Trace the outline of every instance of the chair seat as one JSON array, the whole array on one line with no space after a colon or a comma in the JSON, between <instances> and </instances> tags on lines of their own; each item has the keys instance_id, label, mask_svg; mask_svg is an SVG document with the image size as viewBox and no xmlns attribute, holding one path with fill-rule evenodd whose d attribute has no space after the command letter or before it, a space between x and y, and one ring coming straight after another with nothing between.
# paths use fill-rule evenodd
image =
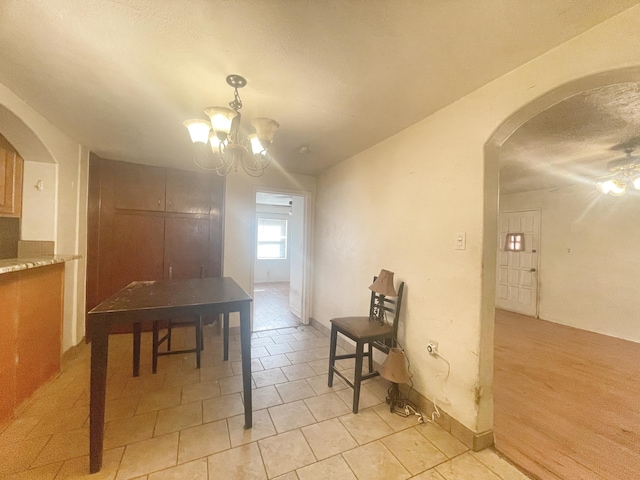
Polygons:
<instances>
[{"instance_id":1,"label":"chair seat","mask_svg":"<svg viewBox=\"0 0 640 480\"><path fill-rule=\"evenodd\" d=\"M382 324L376 321L371 321L368 316L352 316L348 317L341 317L332 319L331 322L340 332L348 336L353 340L374 340L388 337L392 335L392 326L387 324Z\"/></svg>"}]
</instances>

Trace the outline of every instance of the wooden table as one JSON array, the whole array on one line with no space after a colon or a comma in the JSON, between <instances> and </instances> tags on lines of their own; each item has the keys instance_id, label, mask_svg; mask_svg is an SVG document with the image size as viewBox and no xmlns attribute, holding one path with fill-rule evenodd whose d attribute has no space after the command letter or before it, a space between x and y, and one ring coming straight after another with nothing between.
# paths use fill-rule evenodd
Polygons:
<instances>
[{"instance_id":1,"label":"wooden table","mask_svg":"<svg viewBox=\"0 0 640 480\"><path fill-rule=\"evenodd\" d=\"M252 299L231 277L164 281L133 282L97 306L89 312L89 326L91 337L90 431L90 472L94 473L100 470L102 465L105 400L109 330L112 325L132 323L139 328L141 322L145 322L178 317L188 314L208 315L224 314L227 321L229 312L239 312L240 317L242 367L245 419L245 430L252 427L251 357L250 346L250 303Z\"/></svg>"}]
</instances>

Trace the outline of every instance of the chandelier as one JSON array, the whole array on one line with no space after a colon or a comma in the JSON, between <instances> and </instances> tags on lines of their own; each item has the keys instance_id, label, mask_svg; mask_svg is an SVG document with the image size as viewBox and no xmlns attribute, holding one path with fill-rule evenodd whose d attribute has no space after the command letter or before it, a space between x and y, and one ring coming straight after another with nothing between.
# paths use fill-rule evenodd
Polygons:
<instances>
[{"instance_id":1,"label":"chandelier","mask_svg":"<svg viewBox=\"0 0 640 480\"><path fill-rule=\"evenodd\" d=\"M255 130L252 134L243 136L240 131L242 101L237 90L243 88L247 83L246 79L239 75L227 75L226 80L227 84L234 88L234 98L229 104L230 108L217 106L206 108L204 112L211 120L193 119L187 120L183 123L189 132L192 142L203 150L192 157L194 162L200 169L214 171L221 176L225 176L232 171L237 171L240 164L246 173L254 177L261 176L272 160L268 149L272 142L275 131L279 126L277 121L262 117L254 118L251 123ZM210 144L210 150L205 147Z\"/></svg>"},{"instance_id":2,"label":"chandelier","mask_svg":"<svg viewBox=\"0 0 640 480\"><path fill-rule=\"evenodd\" d=\"M605 181L596 182L596 187L601 193L613 196L622 196L626 194L628 184L631 184L636 190L640 190L640 156L632 156L631 154L635 148L628 147L624 149L626 156L622 158L612 161L607 164L607 169L612 173L613 177Z\"/></svg>"}]
</instances>

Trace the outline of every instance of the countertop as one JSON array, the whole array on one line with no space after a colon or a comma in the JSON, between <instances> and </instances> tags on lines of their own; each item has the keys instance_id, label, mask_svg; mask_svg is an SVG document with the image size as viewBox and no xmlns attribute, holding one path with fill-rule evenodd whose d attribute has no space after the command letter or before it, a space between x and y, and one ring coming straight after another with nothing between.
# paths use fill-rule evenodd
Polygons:
<instances>
[{"instance_id":1,"label":"countertop","mask_svg":"<svg viewBox=\"0 0 640 480\"><path fill-rule=\"evenodd\" d=\"M0 274L8 273L61 263L74 260L81 258L81 255L68 254L70 255L52 255L36 257L15 258L9 259L4 259L0 260Z\"/></svg>"}]
</instances>

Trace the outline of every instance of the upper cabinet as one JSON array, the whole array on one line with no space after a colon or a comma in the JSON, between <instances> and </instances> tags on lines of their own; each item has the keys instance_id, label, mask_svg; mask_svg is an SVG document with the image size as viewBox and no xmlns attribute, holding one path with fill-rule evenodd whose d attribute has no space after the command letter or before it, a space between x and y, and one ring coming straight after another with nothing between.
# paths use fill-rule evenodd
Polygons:
<instances>
[{"instance_id":1,"label":"upper cabinet","mask_svg":"<svg viewBox=\"0 0 640 480\"><path fill-rule=\"evenodd\" d=\"M172 169L167 169L166 178L166 212L173 212L199 214L209 214L212 206L212 180L216 179L209 174L203 174L203 172L195 172Z\"/></svg>"},{"instance_id":2,"label":"upper cabinet","mask_svg":"<svg viewBox=\"0 0 640 480\"><path fill-rule=\"evenodd\" d=\"M0 135L0 216L11 217L21 217L23 173L23 160L14 148L4 137Z\"/></svg>"},{"instance_id":3,"label":"upper cabinet","mask_svg":"<svg viewBox=\"0 0 640 480\"><path fill-rule=\"evenodd\" d=\"M165 211L165 169L135 164L120 162L113 162L114 184L114 207L118 209L152 211Z\"/></svg>"},{"instance_id":4,"label":"upper cabinet","mask_svg":"<svg viewBox=\"0 0 640 480\"><path fill-rule=\"evenodd\" d=\"M209 214L211 206L212 176L201 172L193 172L174 169L169 169L119 162L114 162L114 170L115 188L114 205L116 209L150 211L198 214Z\"/></svg>"}]
</instances>

